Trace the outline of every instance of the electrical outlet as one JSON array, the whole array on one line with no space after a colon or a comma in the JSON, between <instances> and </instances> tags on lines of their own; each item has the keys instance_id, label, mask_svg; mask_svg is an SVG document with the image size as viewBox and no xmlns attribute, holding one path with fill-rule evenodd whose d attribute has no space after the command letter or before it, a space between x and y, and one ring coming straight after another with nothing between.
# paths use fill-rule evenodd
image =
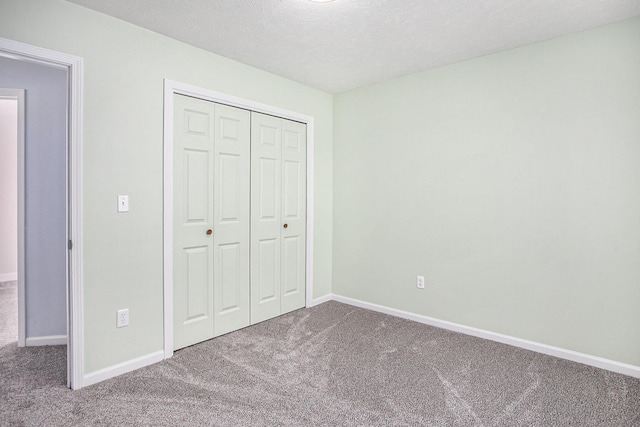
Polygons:
<instances>
[{"instance_id":1,"label":"electrical outlet","mask_svg":"<svg viewBox=\"0 0 640 427\"><path fill-rule=\"evenodd\" d=\"M129 322L129 310L127 309L123 309L121 310L117 310L117 316L116 327L119 328L123 327L128 326Z\"/></svg>"},{"instance_id":2,"label":"electrical outlet","mask_svg":"<svg viewBox=\"0 0 640 427\"><path fill-rule=\"evenodd\" d=\"M425 285L424 278L424 276L417 276L417 288L422 289L424 289Z\"/></svg>"}]
</instances>

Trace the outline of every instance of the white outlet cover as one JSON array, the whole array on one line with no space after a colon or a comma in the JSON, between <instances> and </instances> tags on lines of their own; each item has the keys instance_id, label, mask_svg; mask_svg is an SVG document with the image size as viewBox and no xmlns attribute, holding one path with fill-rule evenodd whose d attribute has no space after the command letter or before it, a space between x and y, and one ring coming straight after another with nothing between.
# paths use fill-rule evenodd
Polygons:
<instances>
[{"instance_id":1,"label":"white outlet cover","mask_svg":"<svg viewBox=\"0 0 640 427\"><path fill-rule=\"evenodd\" d=\"M129 310L127 309L123 309L121 310L117 310L116 325L117 328L128 326L129 322Z\"/></svg>"},{"instance_id":2,"label":"white outlet cover","mask_svg":"<svg viewBox=\"0 0 640 427\"><path fill-rule=\"evenodd\" d=\"M424 276L417 276L417 288L422 289L424 289L425 285L424 284Z\"/></svg>"}]
</instances>

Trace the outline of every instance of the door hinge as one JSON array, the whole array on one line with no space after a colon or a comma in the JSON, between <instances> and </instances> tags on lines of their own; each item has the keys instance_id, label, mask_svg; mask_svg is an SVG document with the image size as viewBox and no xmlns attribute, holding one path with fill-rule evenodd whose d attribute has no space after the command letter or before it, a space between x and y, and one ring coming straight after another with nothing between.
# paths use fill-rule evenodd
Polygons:
<instances>
[{"instance_id":1,"label":"door hinge","mask_svg":"<svg viewBox=\"0 0 640 427\"><path fill-rule=\"evenodd\" d=\"M69 240L68 243L68 248L70 251L73 247L73 245L72 240Z\"/></svg>"}]
</instances>

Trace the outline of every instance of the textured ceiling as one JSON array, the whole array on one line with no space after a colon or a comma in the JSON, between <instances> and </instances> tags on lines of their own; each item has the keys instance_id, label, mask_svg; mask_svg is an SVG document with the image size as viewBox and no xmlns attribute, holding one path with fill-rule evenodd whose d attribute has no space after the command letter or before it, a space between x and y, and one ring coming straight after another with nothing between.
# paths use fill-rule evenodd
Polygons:
<instances>
[{"instance_id":1,"label":"textured ceiling","mask_svg":"<svg viewBox=\"0 0 640 427\"><path fill-rule=\"evenodd\" d=\"M568 34L640 15L640 0L337 0L327 3L315 3L305 0L69 0L76 3L201 48L331 93L336 93L388 79Z\"/></svg>"}]
</instances>

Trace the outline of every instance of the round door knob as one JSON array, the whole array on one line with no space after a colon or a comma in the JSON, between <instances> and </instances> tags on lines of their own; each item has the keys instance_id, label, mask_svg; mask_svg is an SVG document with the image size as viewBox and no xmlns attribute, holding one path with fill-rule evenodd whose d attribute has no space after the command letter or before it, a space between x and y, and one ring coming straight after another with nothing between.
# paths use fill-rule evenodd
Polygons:
<instances>
[{"instance_id":1,"label":"round door knob","mask_svg":"<svg viewBox=\"0 0 640 427\"><path fill-rule=\"evenodd\" d=\"M211 235L213 234L213 230L212 229L208 229L206 232L207 235Z\"/></svg>"},{"instance_id":2,"label":"round door knob","mask_svg":"<svg viewBox=\"0 0 640 427\"><path fill-rule=\"evenodd\" d=\"M283 226L285 229L288 228L288 224L285 223Z\"/></svg>"}]
</instances>

